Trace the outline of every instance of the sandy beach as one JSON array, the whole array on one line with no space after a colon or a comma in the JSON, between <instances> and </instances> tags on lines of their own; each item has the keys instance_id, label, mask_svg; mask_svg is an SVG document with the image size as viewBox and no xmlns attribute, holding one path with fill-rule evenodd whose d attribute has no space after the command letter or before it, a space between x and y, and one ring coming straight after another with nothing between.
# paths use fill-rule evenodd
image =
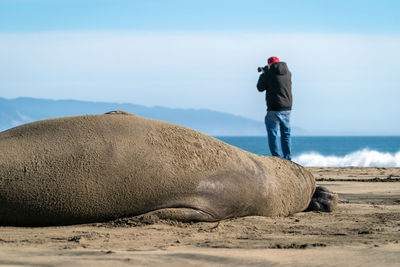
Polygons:
<instances>
[{"instance_id":1,"label":"sandy beach","mask_svg":"<svg viewBox=\"0 0 400 267\"><path fill-rule=\"evenodd\" d=\"M174 221L160 221L153 218L144 217L124 218L110 222L56 227L40 227L36 228L18 227L0 227L0 266L122 266L126 265L149 266L159 265L166 266L191 266L198 265L221 266L266 266L282 266L286 265L307 266L398 266L400 258L400 168L362 168L356 167L334 168L315 168L308 168L314 174L318 184L327 186L331 190L339 194L340 202L337 210L332 213L304 212L287 217L249 217L226 220L218 223L182 223Z\"/></svg>"}]
</instances>

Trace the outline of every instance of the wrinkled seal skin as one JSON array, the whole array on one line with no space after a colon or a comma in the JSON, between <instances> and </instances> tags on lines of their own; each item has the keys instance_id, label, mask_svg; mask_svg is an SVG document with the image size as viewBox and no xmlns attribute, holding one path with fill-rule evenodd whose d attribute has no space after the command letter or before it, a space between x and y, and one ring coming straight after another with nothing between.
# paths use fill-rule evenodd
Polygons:
<instances>
[{"instance_id":1,"label":"wrinkled seal skin","mask_svg":"<svg viewBox=\"0 0 400 267\"><path fill-rule=\"evenodd\" d=\"M315 189L315 180L311 173L295 163L286 160L252 154L200 133L174 124L142 118L125 112L110 112L112 114L65 117L29 123L0 133L0 225L29 226L62 225L103 221L121 217L132 216L148 213L163 218L185 221L216 221L228 218L253 215L270 216L284 216L305 210L309 205Z\"/></svg>"}]
</instances>

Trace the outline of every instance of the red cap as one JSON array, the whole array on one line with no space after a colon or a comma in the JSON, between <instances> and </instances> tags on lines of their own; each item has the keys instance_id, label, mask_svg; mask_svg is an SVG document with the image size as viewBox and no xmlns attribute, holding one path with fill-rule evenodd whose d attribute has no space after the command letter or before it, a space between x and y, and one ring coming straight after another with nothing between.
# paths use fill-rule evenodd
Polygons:
<instances>
[{"instance_id":1,"label":"red cap","mask_svg":"<svg viewBox=\"0 0 400 267\"><path fill-rule=\"evenodd\" d=\"M269 63L267 64L272 64L276 63L280 61L279 58L275 57L269 57L267 62Z\"/></svg>"}]
</instances>

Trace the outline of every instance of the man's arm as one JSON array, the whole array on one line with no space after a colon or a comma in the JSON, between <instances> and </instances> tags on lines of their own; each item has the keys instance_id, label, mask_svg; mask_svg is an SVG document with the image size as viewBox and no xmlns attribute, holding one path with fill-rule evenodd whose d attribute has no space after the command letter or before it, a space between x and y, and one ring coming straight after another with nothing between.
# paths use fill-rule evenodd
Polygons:
<instances>
[{"instance_id":1,"label":"man's arm","mask_svg":"<svg viewBox=\"0 0 400 267\"><path fill-rule=\"evenodd\" d=\"M257 84L257 88L259 92L263 92L263 91L267 90L267 75L264 71L260 76Z\"/></svg>"}]
</instances>

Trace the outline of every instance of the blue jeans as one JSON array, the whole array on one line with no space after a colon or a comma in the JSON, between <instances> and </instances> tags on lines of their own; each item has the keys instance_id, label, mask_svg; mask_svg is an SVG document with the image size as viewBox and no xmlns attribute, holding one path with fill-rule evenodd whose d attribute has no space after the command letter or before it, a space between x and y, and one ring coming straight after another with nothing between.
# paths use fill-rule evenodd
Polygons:
<instances>
[{"instance_id":1,"label":"blue jeans","mask_svg":"<svg viewBox=\"0 0 400 267\"><path fill-rule=\"evenodd\" d=\"M280 157L278 150L278 140L277 142L278 129L280 129L281 139L281 146L283 154L283 158L291 160L291 151L290 128L290 115L291 111L289 110L287 111L267 111L265 118L265 123L268 135L268 140L269 146L272 156Z\"/></svg>"}]
</instances>

